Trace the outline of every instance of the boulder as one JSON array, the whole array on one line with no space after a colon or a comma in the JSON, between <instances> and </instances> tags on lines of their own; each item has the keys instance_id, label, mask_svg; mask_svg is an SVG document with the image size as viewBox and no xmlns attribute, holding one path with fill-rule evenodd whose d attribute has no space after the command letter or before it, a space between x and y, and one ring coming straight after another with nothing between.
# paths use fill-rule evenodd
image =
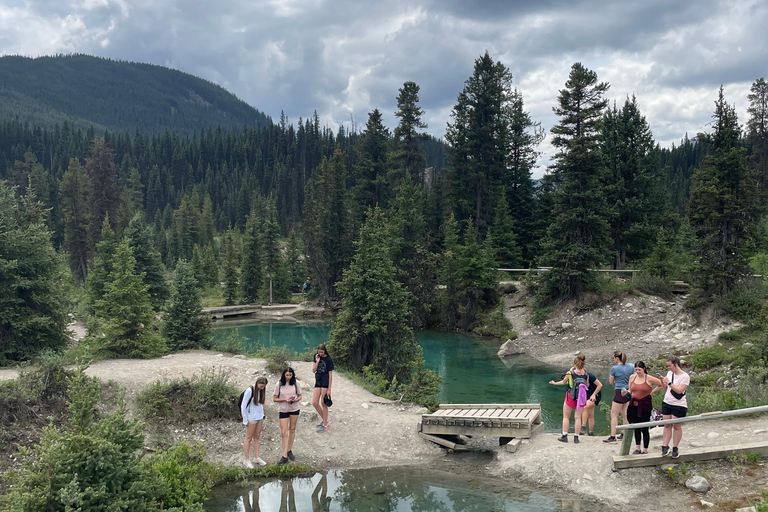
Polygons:
<instances>
[{"instance_id":1,"label":"boulder","mask_svg":"<svg viewBox=\"0 0 768 512\"><path fill-rule=\"evenodd\" d=\"M561 322L561 327L563 330L567 330L573 327L572 323L564 322L562 324Z\"/></svg>"},{"instance_id":2,"label":"boulder","mask_svg":"<svg viewBox=\"0 0 768 512\"><path fill-rule=\"evenodd\" d=\"M503 344L502 344L497 354L498 356L502 358L510 356L515 355L523 354L525 352L516 345L513 340L509 339Z\"/></svg>"},{"instance_id":3,"label":"boulder","mask_svg":"<svg viewBox=\"0 0 768 512\"><path fill-rule=\"evenodd\" d=\"M710 489L710 485L708 481L704 478L700 476L696 475L688 479L685 484L687 488L691 489L695 492L706 492Z\"/></svg>"}]
</instances>

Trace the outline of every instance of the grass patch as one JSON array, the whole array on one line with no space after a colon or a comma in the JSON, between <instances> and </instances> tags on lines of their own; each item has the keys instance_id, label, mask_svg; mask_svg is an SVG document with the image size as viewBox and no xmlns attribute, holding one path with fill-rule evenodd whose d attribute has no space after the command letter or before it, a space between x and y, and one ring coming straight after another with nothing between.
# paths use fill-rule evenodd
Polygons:
<instances>
[{"instance_id":1,"label":"grass patch","mask_svg":"<svg viewBox=\"0 0 768 512\"><path fill-rule=\"evenodd\" d=\"M156 381L140 392L137 397L137 403L144 419L150 422L162 419L176 423L192 424L202 421L224 418L236 420L241 416L236 403L240 392L231 381L227 370L220 370L204 370L190 379L185 377L179 379Z\"/></svg>"}]
</instances>

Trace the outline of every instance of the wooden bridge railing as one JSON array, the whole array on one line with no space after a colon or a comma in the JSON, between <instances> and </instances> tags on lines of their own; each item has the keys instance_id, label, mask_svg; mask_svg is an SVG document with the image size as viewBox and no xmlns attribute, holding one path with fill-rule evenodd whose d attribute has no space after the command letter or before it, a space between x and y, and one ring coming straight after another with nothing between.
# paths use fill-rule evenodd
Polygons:
<instances>
[{"instance_id":1,"label":"wooden bridge railing","mask_svg":"<svg viewBox=\"0 0 768 512\"><path fill-rule=\"evenodd\" d=\"M768 405L760 406L728 411L717 411L704 413L697 415L680 418L623 425L618 426L617 430L625 431L619 455L628 455L633 441L634 430L640 428L658 426L681 423L719 419L729 417L742 416L751 414L768 412Z\"/></svg>"}]
</instances>

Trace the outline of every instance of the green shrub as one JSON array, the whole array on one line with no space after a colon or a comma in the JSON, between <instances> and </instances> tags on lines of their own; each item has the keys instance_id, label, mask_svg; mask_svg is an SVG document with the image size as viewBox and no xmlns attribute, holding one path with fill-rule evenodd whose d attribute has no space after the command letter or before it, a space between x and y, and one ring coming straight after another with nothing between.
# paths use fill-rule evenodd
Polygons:
<instances>
[{"instance_id":1,"label":"green shrub","mask_svg":"<svg viewBox=\"0 0 768 512\"><path fill-rule=\"evenodd\" d=\"M638 290L647 294L665 298L671 298L673 295L671 286L669 280L664 278L663 277L642 272L643 273L635 273L632 280L632 285Z\"/></svg>"},{"instance_id":2,"label":"green shrub","mask_svg":"<svg viewBox=\"0 0 768 512\"><path fill-rule=\"evenodd\" d=\"M290 366L289 361L297 358L296 352L285 346L279 345L275 345L274 343L269 346L256 350L253 354L257 357L262 358L267 360L267 370L274 373L282 372L282 370Z\"/></svg>"},{"instance_id":3,"label":"green shrub","mask_svg":"<svg viewBox=\"0 0 768 512\"><path fill-rule=\"evenodd\" d=\"M143 417L149 421L161 418L174 422L192 423L221 418L237 419L239 415L236 402L240 392L231 382L227 370L204 370L190 379L185 377L177 379L154 382L138 394L137 403Z\"/></svg>"},{"instance_id":4,"label":"green shrub","mask_svg":"<svg viewBox=\"0 0 768 512\"><path fill-rule=\"evenodd\" d=\"M203 461L206 451L204 445L200 444L190 447L185 440L181 440L178 444L166 450L157 452L145 462L146 466L160 484L157 499L162 505L163 509L178 507L184 511L197 510L203 511L201 504L214 484L221 478L221 470L214 465Z\"/></svg>"},{"instance_id":5,"label":"green shrub","mask_svg":"<svg viewBox=\"0 0 768 512\"><path fill-rule=\"evenodd\" d=\"M746 407L746 402L736 390L730 389L709 388L704 388L696 389L695 396L692 401L689 395L689 414L693 415L706 412L731 410Z\"/></svg>"},{"instance_id":6,"label":"green shrub","mask_svg":"<svg viewBox=\"0 0 768 512\"><path fill-rule=\"evenodd\" d=\"M762 327L766 325L766 320L763 308L763 304L768 296L768 282L760 280L753 280L743 284L734 290L723 296L718 299L718 303L720 307L725 313L734 318L743 322L749 326Z\"/></svg>"},{"instance_id":7,"label":"green shrub","mask_svg":"<svg viewBox=\"0 0 768 512\"><path fill-rule=\"evenodd\" d=\"M729 355L727 349L722 345L713 345L715 346L702 348L689 355L688 360L693 366L695 369L704 370L718 366L729 360Z\"/></svg>"},{"instance_id":8,"label":"green shrub","mask_svg":"<svg viewBox=\"0 0 768 512\"><path fill-rule=\"evenodd\" d=\"M241 336L238 329L233 329L222 337L214 337L211 343L211 350L234 354L241 354L245 352L245 338Z\"/></svg>"},{"instance_id":9,"label":"green shrub","mask_svg":"<svg viewBox=\"0 0 768 512\"><path fill-rule=\"evenodd\" d=\"M480 326L473 330L481 336L487 336L502 337L511 330L513 326L504 314L504 302L502 298L494 309L478 316L477 322Z\"/></svg>"}]
</instances>

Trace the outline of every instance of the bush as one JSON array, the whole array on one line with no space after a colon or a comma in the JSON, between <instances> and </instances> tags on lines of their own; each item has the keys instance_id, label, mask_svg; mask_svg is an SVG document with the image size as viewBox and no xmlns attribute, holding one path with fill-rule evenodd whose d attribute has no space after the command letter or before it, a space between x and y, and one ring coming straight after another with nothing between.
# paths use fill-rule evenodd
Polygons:
<instances>
[{"instance_id":1,"label":"bush","mask_svg":"<svg viewBox=\"0 0 768 512\"><path fill-rule=\"evenodd\" d=\"M204 445L200 444L190 447L185 440L181 440L178 444L164 451L157 452L145 463L148 470L160 484L157 499L162 505L163 509L178 507L185 511L197 510L202 511L202 503L215 482L221 478L220 471L217 467L203 460L206 453Z\"/></svg>"},{"instance_id":2,"label":"bush","mask_svg":"<svg viewBox=\"0 0 768 512\"><path fill-rule=\"evenodd\" d=\"M504 337L513 327L510 321L504 316L504 302L502 298L495 308L486 313L478 316L477 323L480 325L473 331L482 336Z\"/></svg>"},{"instance_id":3,"label":"bush","mask_svg":"<svg viewBox=\"0 0 768 512\"><path fill-rule=\"evenodd\" d=\"M240 414L236 404L240 391L231 382L227 370L204 370L190 379L185 377L179 379L158 381L153 383L138 394L137 403L143 417L149 421L161 418L174 422L194 423L202 421L224 418L237 419Z\"/></svg>"},{"instance_id":4,"label":"bush","mask_svg":"<svg viewBox=\"0 0 768 512\"><path fill-rule=\"evenodd\" d=\"M643 272L634 274L632 281L632 285L638 290L644 293L668 299L672 297L673 295L669 280L662 277Z\"/></svg>"},{"instance_id":5,"label":"bush","mask_svg":"<svg viewBox=\"0 0 768 512\"><path fill-rule=\"evenodd\" d=\"M734 290L719 298L718 303L720 307L725 313L734 318L743 322L749 326L761 328L766 326L766 316L763 310L763 305L768 295L768 283L761 280L752 280L740 286Z\"/></svg>"},{"instance_id":6,"label":"bush","mask_svg":"<svg viewBox=\"0 0 768 512\"><path fill-rule=\"evenodd\" d=\"M257 357L262 358L267 360L267 370L274 373L280 373L284 369L290 366L289 361L296 359L297 355L296 352L282 345L275 345L274 343L267 347L258 349L253 353Z\"/></svg>"},{"instance_id":7,"label":"bush","mask_svg":"<svg viewBox=\"0 0 768 512\"><path fill-rule=\"evenodd\" d=\"M722 389L709 387L697 389L693 400L689 400L689 415L699 414L706 412L731 410L746 407L746 403L737 390L727 389Z\"/></svg>"},{"instance_id":8,"label":"bush","mask_svg":"<svg viewBox=\"0 0 768 512\"><path fill-rule=\"evenodd\" d=\"M233 354L240 354L244 353L246 344L245 343L245 339L240 334L238 329L232 329L228 334L221 338L217 337L212 340L210 348L213 350Z\"/></svg>"},{"instance_id":9,"label":"bush","mask_svg":"<svg viewBox=\"0 0 768 512\"><path fill-rule=\"evenodd\" d=\"M726 349L723 345L713 345L715 346L701 348L688 357L688 361L692 364L695 369L702 370L706 370L722 364L729 359L729 355Z\"/></svg>"}]
</instances>

